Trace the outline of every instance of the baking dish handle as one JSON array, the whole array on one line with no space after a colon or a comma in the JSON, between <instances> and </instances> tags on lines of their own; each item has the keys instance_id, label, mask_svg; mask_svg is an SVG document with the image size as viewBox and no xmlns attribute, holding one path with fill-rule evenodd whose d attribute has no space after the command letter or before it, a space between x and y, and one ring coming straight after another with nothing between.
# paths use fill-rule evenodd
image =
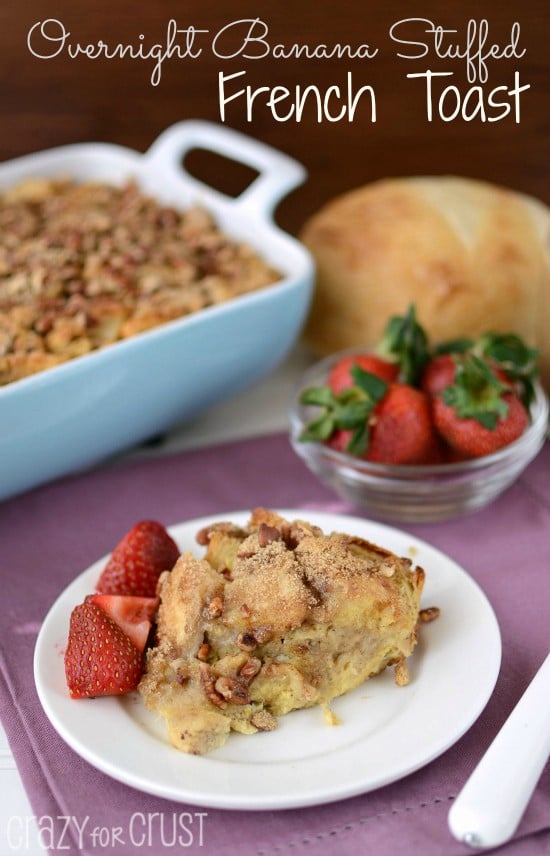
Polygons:
<instances>
[{"instance_id":1,"label":"baking dish handle","mask_svg":"<svg viewBox=\"0 0 550 856\"><path fill-rule=\"evenodd\" d=\"M260 175L236 198L231 200L232 206L256 212L265 217L270 217L278 202L291 190L303 183L307 174L305 169L299 162L267 145L232 129L210 122L198 120L188 120L172 125L161 134L144 155L148 165L154 164L155 168L171 172L175 180L184 179L186 186L192 185L199 191L207 186L187 172L183 165L184 156L193 149L203 149L239 162L258 171ZM226 200L230 198L208 186L208 191Z\"/></svg>"}]
</instances>

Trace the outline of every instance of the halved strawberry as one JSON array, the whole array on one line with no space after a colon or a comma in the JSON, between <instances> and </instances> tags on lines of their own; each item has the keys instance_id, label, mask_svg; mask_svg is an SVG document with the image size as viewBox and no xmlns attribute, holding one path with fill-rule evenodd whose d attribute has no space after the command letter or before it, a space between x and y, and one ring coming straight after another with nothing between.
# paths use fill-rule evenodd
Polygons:
<instances>
[{"instance_id":1,"label":"halved strawberry","mask_svg":"<svg viewBox=\"0 0 550 856\"><path fill-rule=\"evenodd\" d=\"M138 523L129 531L115 548L100 577L97 586L99 592L109 594L130 595L142 597L155 597L158 579L163 570L171 570L179 556L179 549L162 524L151 520L146 520Z\"/></svg>"},{"instance_id":2,"label":"halved strawberry","mask_svg":"<svg viewBox=\"0 0 550 856\"><path fill-rule=\"evenodd\" d=\"M112 619L97 604L87 601L75 607L71 615L68 642L65 654L65 671L67 684L72 698L90 698L107 695L117 695L130 692L136 688L141 677L143 668L142 655L128 637Z\"/></svg>"},{"instance_id":3,"label":"halved strawberry","mask_svg":"<svg viewBox=\"0 0 550 856\"><path fill-rule=\"evenodd\" d=\"M159 604L159 598L149 598L123 595L95 594L87 597L86 600L101 608L120 628L130 639L139 651L143 652L146 644L155 614Z\"/></svg>"}]
</instances>

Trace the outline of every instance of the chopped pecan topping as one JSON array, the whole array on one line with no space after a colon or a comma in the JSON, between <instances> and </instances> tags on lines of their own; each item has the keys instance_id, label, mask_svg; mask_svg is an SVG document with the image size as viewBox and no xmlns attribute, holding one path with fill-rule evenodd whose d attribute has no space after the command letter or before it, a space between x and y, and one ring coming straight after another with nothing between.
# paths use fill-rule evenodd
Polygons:
<instances>
[{"instance_id":1,"label":"chopped pecan topping","mask_svg":"<svg viewBox=\"0 0 550 856\"><path fill-rule=\"evenodd\" d=\"M202 687L206 697L212 704L221 709L226 708L226 703L223 697L216 690L216 677L211 667L205 663L201 663L199 667L199 674Z\"/></svg>"},{"instance_id":2,"label":"chopped pecan topping","mask_svg":"<svg viewBox=\"0 0 550 856\"><path fill-rule=\"evenodd\" d=\"M257 641L254 635L250 633L240 633L237 637L236 641L239 648L242 650L249 652L253 651L257 645Z\"/></svg>"},{"instance_id":3,"label":"chopped pecan topping","mask_svg":"<svg viewBox=\"0 0 550 856\"><path fill-rule=\"evenodd\" d=\"M262 625L264 626L256 627L252 632L252 634L258 643L259 644L263 644L271 640L273 636L272 628L266 625Z\"/></svg>"},{"instance_id":4,"label":"chopped pecan topping","mask_svg":"<svg viewBox=\"0 0 550 856\"><path fill-rule=\"evenodd\" d=\"M262 663L258 658L254 658L250 657L239 670L239 677L248 683L250 683L255 676L259 673Z\"/></svg>"},{"instance_id":5,"label":"chopped pecan topping","mask_svg":"<svg viewBox=\"0 0 550 856\"><path fill-rule=\"evenodd\" d=\"M251 558L255 555L255 551L251 549L246 549L242 548L238 550L237 557L239 559L247 559Z\"/></svg>"},{"instance_id":6,"label":"chopped pecan topping","mask_svg":"<svg viewBox=\"0 0 550 856\"><path fill-rule=\"evenodd\" d=\"M421 623L428 623L438 618L440 614L440 607L429 607L419 610L419 616Z\"/></svg>"},{"instance_id":7,"label":"chopped pecan topping","mask_svg":"<svg viewBox=\"0 0 550 856\"><path fill-rule=\"evenodd\" d=\"M235 679L225 676L220 676L215 682L215 691L227 701L236 705L245 705L250 703L250 699L247 690L243 683Z\"/></svg>"},{"instance_id":8,"label":"chopped pecan topping","mask_svg":"<svg viewBox=\"0 0 550 856\"><path fill-rule=\"evenodd\" d=\"M222 614L224 607L223 601L221 597L217 596L212 599L206 608L207 617L213 619L218 617Z\"/></svg>"},{"instance_id":9,"label":"chopped pecan topping","mask_svg":"<svg viewBox=\"0 0 550 856\"><path fill-rule=\"evenodd\" d=\"M210 645L204 641L199 647L197 654L197 658L202 661L207 661L210 654Z\"/></svg>"},{"instance_id":10,"label":"chopped pecan topping","mask_svg":"<svg viewBox=\"0 0 550 856\"><path fill-rule=\"evenodd\" d=\"M398 686L406 686L409 682L409 674L407 665L405 659L400 659L395 665L394 671L395 679L395 684Z\"/></svg>"},{"instance_id":11,"label":"chopped pecan topping","mask_svg":"<svg viewBox=\"0 0 550 856\"><path fill-rule=\"evenodd\" d=\"M265 523L261 523L258 530L258 540L261 548L265 547L272 542L281 540L282 536L281 530L274 526L271 526Z\"/></svg>"},{"instance_id":12,"label":"chopped pecan topping","mask_svg":"<svg viewBox=\"0 0 550 856\"><path fill-rule=\"evenodd\" d=\"M294 550L303 539L308 536L321 534L319 527L309 524L304 521L294 521L292 524L286 523L282 526L282 537L286 545L289 550Z\"/></svg>"},{"instance_id":13,"label":"chopped pecan topping","mask_svg":"<svg viewBox=\"0 0 550 856\"><path fill-rule=\"evenodd\" d=\"M238 537L245 537L247 533L239 527L229 522L220 522L211 524L199 530L195 537L198 544L207 547L214 532L220 532Z\"/></svg>"},{"instance_id":14,"label":"chopped pecan topping","mask_svg":"<svg viewBox=\"0 0 550 856\"><path fill-rule=\"evenodd\" d=\"M212 527L208 526L201 529L197 532L196 537L196 541L199 545L204 546L208 545L211 537L212 531Z\"/></svg>"},{"instance_id":15,"label":"chopped pecan topping","mask_svg":"<svg viewBox=\"0 0 550 856\"><path fill-rule=\"evenodd\" d=\"M250 721L259 731L271 731L277 729L277 719L270 713L264 710L253 714Z\"/></svg>"},{"instance_id":16,"label":"chopped pecan topping","mask_svg":"<svg viewBox=\"0 0 550 856\"><path fill-rule=\"evenodd\" d=\"M281 278L253 249L222 234L212 217L197 206L184 211L158 204L154 198L141 193L133 181L119 187L96 181L80 183L63 179L28 180L0 193L0 386L188 314L266 286Z\"/></svg>"}]
</instances>

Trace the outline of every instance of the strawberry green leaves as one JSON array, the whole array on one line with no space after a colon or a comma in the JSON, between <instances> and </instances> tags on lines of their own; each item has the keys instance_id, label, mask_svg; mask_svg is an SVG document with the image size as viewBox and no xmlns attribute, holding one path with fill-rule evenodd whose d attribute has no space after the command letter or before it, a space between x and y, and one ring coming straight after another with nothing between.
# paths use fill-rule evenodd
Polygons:
<instances>
[{"instance_id":1,"label":"strawberry green leaves","mask_svg":"<svg viewBox=\"0 0 550 856\"><path fill-rule=\"evenodd\" d=\"M534 383L539 373L537 362L539 354L538 350L527 346L520 337L513 333L500 333L488 332L475 340L466 338L454 340L440 344L434 350L434 354L470 354L489 362L491 366L502 370L517 387L519 396L525 407L529 408L535 397L535 387Z\"/></svg>"},{"instance_id":2,"label":"strawberry green leaves","mask_svg":"<svg viewBox=\"0 0 550 856\"><path fill-rule=\"evenodd\" d=\"M319 441L324 442L330 438L336 429L350 430L353 432L346 451L358 456L363 454L368 445L369 431L368 420L375 406L382 400L388 388L388 384L377 376L354 365L350 371L354 384L336 395L328 386L307 388L301 393L300 400L302 404L316 406L322 409L321 415L308 424L300 436L300 441Z\"/></svg>"},{"instance_id":3,"label":"strawberry green leaves","mask_svg":"<svg viewBox=\"0 0 550 856\"><path fill-rule=\"evenodd\" d=\"M499 334L495 333L489 333L480 337L473 347L473 352L482 356L503 370L510 379L518 383L520 388L520 397L525 407L529 408L535 397L535 391L534 382L539 373L537 363L539 353L536 349L528 347L519 336L512 333Z\"/></svg>"},{"instance_id":4,"label":"strawberry green leaves","mask_svg":"<svg viewBox=\"0 0 550 856\"><path fill-rule=\"evenodd\" d=\"M456 367L454 384L445 388L442 393L442 399L445 404L453 408L458 418L469 418L474 419L489 430L494 430L499 420L506 418L508 411L508 404L503 398L503 393L510 390L511 386L500 379L490 366L477 356L470 355L465 357L455 357Z\"/></svg>"},{"instance_id":5,"label":"strawberry green leaves","mask_svg":"<svg viewBox=\"0 0 550 856\"><path fill-rule=\"evenodd\" d=\"M376 351L380 356L390 359L399 364L399 381L413 385L417 384L424 368L430 358L430 351L426 333L416 319L415 305L411 304L404 316L396 316L390 319L387 325L382 339Z\"/></svg>"}]
</instances>

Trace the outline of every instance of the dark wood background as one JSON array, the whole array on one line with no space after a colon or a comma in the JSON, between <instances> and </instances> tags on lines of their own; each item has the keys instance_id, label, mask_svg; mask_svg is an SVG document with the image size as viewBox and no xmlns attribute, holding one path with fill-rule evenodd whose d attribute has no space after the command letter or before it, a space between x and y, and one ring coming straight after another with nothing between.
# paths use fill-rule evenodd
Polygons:
<instances>
[{"instance_id":1,"label":"dark wood background","mask_svg":"<svg viewBox=\"0 0 550 856\"><path fill-rule=\"evenodd\" d=\"M228 106L227 124L261 139L302 160L309 172L309 181L281 204L277 216L283 227L296 232L306 217L328 199L344 190L384 176L415 174L462 174L504 184L550 201L548 170L549 119L548 0L503 3L498 0L482 3L472 0L423 0L419 3L352 0L285 3L266 0L228 0L221 2L159 0L142 3L133 0L30 0L2 4L0 11L1 134L0 160L69 142L102 141L118 143L144 151L165 127L184 118L198 117L218 121L217 72L244 70L251 85L326 85L343 82L349 69L359 85L370 83L377 92L378 120L373 126L363 114L353 123L318 124L312 111L306 111L302 122L276 123L264 106L256 111L253 124L248 124L242 105ZM531 88L521 98L521 124L509 118L496 123L426 121L422 83L405 79L408 71L454 70L453 83L466 87L463 61L400 61L387 32L394 21L419 16L459 30L458 38L463 45L467 20L485 18L489 21L491 41L507 44L514 20L521 24L521 46L528 50L523 59L495 62L490 67L490 87L511 84L516 67ZM137 43L140 32L148 43L164 40L168 19L175 18L180 28L191 25L215 31L234 19L259 16L269 24L271 43L368 43L381 49L375 60L220 60L207 51L196 61L172 59L164 65L160 86L150 84L152 61L70 59L66 53L48 61L34 58L26 46L30 26L47 18L58 18L71 33L69 42ZM236 193L246 176L197 158L194 169L208 171L213 184Z\"/></svg>"}]
</instances>

